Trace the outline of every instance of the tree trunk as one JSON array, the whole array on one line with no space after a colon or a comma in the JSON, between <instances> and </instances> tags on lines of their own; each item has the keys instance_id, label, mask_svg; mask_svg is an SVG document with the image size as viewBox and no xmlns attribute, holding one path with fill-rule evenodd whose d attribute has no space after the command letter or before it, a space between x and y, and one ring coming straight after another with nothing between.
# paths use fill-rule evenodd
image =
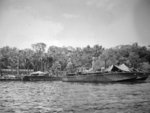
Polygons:
<instances>
[{"instance_id":1,"label":"tree trunk","mask_svg":"<svg viewBox=\"0 0 150 113\"><path fill-rule=\"evenodd\" d=\"M104 61L105 63L105 70L106 68L106 60Z\"/></svg>"}]
</instances>

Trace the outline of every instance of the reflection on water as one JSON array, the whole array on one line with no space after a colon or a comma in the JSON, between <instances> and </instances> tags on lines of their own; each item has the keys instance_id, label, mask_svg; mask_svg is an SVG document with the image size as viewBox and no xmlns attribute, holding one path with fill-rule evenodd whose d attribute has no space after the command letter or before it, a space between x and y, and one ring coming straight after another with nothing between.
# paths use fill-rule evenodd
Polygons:
<instances>
[{"instance_id":1,"label":"reflection on water","mask_svg":"<svg viewBox=\"0 0 150 113\"><path fill-rule=\"evenodd\" d=\"M0 82L0 87L1 91L0 96L0 113L117 113L115 112L124 113L141 113L145 112L146 113L150 112L150 82L131 84L125 83L127 84L118 84L120 83L112 84L99 84L81 83L83 84L77 83L54 82Z\"/></svg>"}]
</instances>

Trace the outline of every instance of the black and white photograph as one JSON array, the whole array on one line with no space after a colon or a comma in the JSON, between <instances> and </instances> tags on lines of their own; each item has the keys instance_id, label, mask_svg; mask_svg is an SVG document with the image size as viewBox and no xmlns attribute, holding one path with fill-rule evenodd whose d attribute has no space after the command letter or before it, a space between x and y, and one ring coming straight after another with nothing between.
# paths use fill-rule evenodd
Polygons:
<instances>
[{"instance_id":1,"label":"black and white photograph","mask_svg":"<svg viewBox=\"0 0 150 113\"><path fill-rule=\"evenodd\" d=\"M150 113L150 0L0 0L0 113Z\"/></svg>"}]
</instances>

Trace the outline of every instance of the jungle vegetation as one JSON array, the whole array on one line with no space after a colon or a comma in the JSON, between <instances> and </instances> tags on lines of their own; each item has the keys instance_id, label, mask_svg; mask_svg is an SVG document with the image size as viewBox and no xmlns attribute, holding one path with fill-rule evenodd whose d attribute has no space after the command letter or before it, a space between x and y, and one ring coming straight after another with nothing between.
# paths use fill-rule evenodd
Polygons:
<instances>
[{"instance_id":1,"label":"jungle vegetation","mask_svg":"<svg viewBox=\"0 0 150 113\"><path fill-rule=\"evenodd\" d=\"M100 45L95 45L92 47L88 45L85 47L81 48L79 47L75 48L70 46L71 47L62 47L52 46L46 47L48 46L44 43L39 42L41 43L32 44L30 48L21 50L15 47L11 47L7 46L0 48L0 69L18 69L16 68L23 69L32 69L35 71L46 71L55 70L60 69L58 70L64 71L67 69L68 61L68 59L71 60L74 71L76 71L77 68L82 67L86 67L88 70L92 65L92 58L94 57L96 61L95 66L95 70L98 70L103 67L107 68L109 66L113 64L113 65L126 64L128 67L133 68L144 71L150 71L150 48L145 46L139 46L138 43L134 43L130 45L121 45L111 48L106 49ZM48 48L47 50L45 49Z\"/></svg>"}]
</instances>

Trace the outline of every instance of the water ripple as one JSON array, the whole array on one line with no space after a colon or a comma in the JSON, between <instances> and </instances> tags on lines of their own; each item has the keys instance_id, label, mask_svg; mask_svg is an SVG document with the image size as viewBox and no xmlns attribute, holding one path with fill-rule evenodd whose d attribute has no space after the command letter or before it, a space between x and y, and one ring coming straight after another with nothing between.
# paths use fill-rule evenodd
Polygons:
<instances>
[{"instance_id":1,"label":"water ripple","mask_svg":"<svg viewBox=\"0 0 150 113\"><path fill-rule=\"evenodd\" d=\"M117 113L115 112L122 113L135 113L135 112L139 113L143 112L148 113L150 110L149 105L150 107L150 82L141 83L135 84L118 84L120 83L114 84L100 84L76 83L54 82L0 82L0 87L1 91L0 96L0 113L100 113L98 112L105 113Z\"/></svg>"}]
</instances>

